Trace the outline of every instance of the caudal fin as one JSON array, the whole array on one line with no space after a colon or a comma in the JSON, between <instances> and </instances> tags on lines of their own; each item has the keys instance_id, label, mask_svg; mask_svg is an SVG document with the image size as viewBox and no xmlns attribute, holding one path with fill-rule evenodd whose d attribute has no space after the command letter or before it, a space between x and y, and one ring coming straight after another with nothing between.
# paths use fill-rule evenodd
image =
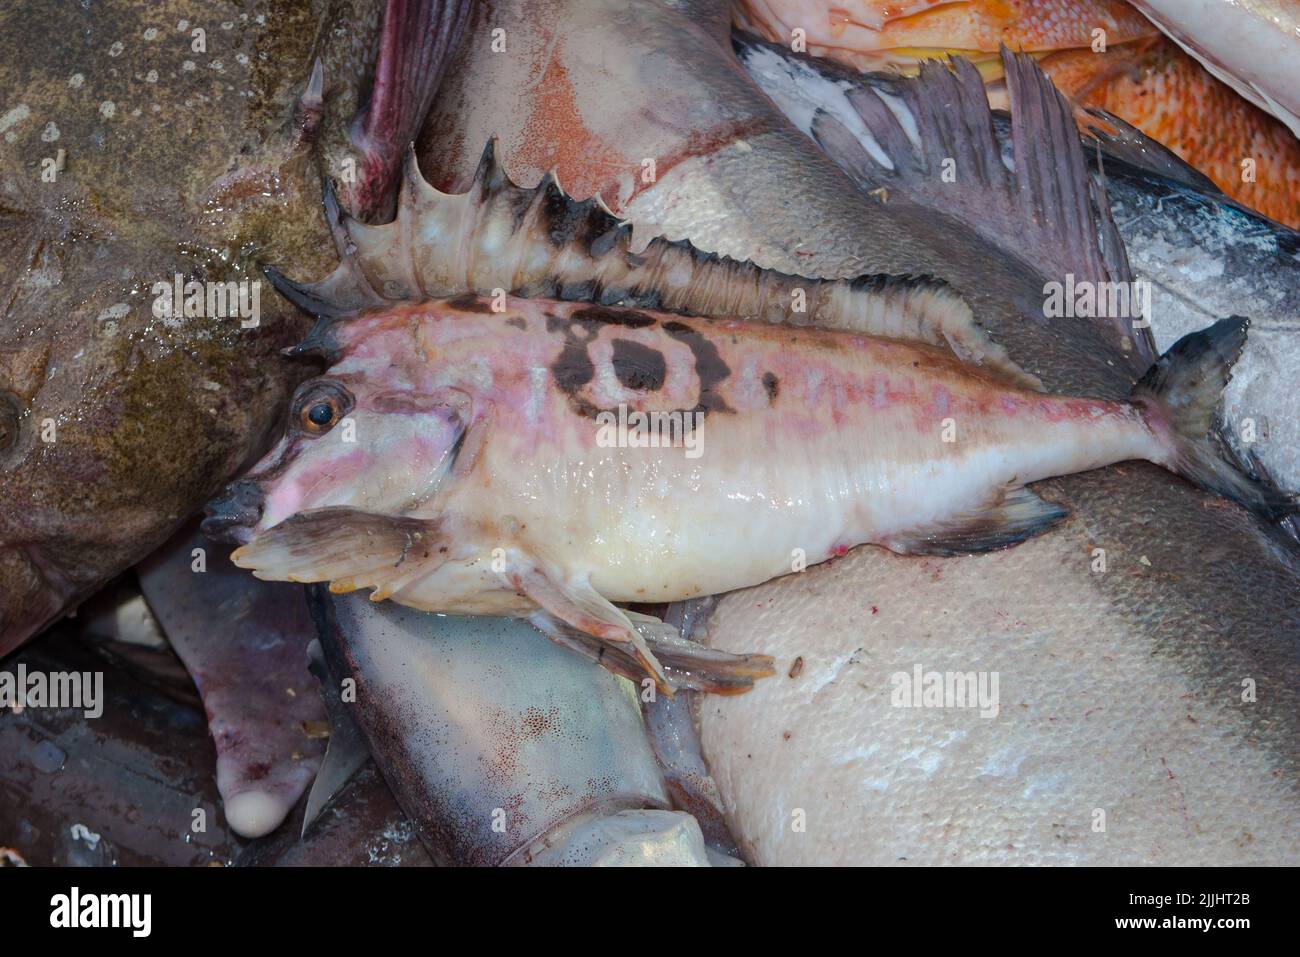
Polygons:
<instances>
[{"instance_id":1,"label":"caudal fin","mask_svg":"<svg viewBox=\"0 0 1300 957\"><path fill-rule=\"evenodd\" d=\"M1217 419L1221 393L1231 378L1231 371L1246 342L1249 319L1231 315L1208 328L1184 336L1158 359L1133 389L1133 400L1147 408L1149 423L1170 447L1169 467L1195 484L1231 499L1272 521L1298 511L1295 497L1248 473L1217 433Z\"/></svg>"}]
</instances>

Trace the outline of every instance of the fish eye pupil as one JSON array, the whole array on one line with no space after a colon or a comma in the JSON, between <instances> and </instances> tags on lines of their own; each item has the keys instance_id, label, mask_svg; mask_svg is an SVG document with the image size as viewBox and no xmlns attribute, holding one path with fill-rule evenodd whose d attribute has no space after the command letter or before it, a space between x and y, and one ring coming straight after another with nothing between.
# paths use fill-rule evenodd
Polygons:
<instances>
[{"instance_id":1,"label":"fish eye pupil","mask_svg":"<svg viewBox=\"0 0 1300 957\"><path fill-rule=\"evenodd\" d=\"M332 422L334 415L333 407L329 403L323 402L314 404L309 410L308 417L311 423L317 426L324 426L328 425Z\"/></svg>"}]
</instances>

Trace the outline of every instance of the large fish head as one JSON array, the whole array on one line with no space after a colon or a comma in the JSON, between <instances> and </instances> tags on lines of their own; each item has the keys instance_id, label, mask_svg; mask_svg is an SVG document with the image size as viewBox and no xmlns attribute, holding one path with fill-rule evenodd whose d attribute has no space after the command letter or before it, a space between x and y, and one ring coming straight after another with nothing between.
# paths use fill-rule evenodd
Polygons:
<instances>
[{"instance_id":1,"label":"large fish head","mask_svg":"<svg viewBox=\"0 0 1300 957\"><path fill-rule=\"evenodd\" d=\"M381 6L376 0L178 0L161 4L122 0L53 6L33 0L0 3L0 396L0 657L30 637L166 540L202 503L265 451L294 385L312 369L280 353L305 332L305 318L259 290L258 260L271 257L305 270L324 267L329 233L318 212L319 178L294 123L318 59L327 78L335 127L350 120L367 74ZM241 313L225 305L162 315L155 308L166 288L194 281L210 291L240 283Z\"/></svg>"},{"instance_id":2,"label":"large fish head","mask_svg":"<svg viewBox=\"0 0 1300 957\"><path fill-rule=\"evenodd\" d=\"M466 392L429 383L401 361L390 361L391 351L371 341L354 355L346 353L322 376L301 384L290 404L283 436L264 459L208 506L204 529L209 535L244 544L295 515L339 508L385 516L420 515L455 458L468 418L470 398Z\"/></svg>"}]
</instances>

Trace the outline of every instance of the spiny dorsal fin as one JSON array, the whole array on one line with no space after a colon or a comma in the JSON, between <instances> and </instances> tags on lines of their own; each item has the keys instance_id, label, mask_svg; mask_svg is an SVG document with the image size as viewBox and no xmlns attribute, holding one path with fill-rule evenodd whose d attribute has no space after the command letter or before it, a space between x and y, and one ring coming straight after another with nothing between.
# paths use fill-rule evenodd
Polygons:
<instances>
[{"instance_id":1,"label":"spiny dorsal fin","mask_svg":"<svg viewBox=\"0 0 1300 957\"><path fill-rule=\"evenodd\" d=\"M497 162L494 144L488 143L469 191L454 196L437 191L421 176L413 152L408 154L395 220L382 226L365 225L340 209L331 186L325 189L325 210L341 261L336 270L318 283L298 284L269 268L266 275L287 298L323 320L296 352L328 351L328 323L397 301L415 301L502 290L513 295L629 305L691 315L822 326L927 343L949 349L965 361L978 363L1020 385L1039 389L1038 380L1019 369L976 323L966 302L943 283L926 277L866 276L851 280L821 280L789 275L702 252L688 243L654 239L640 252L631 251L631 225L616 218L597 200L574 201L550 174L531 190L514 185Z\"/></svg>"},{"instance_id":2,"label":"spiny dorsal fin","mask_svg":"<svg viewBox=\"0 0 1300 957\"><path fill-rule=\"evenodd\" d=\"M1048 280L1062 281L1070 273L1076 281L1128 282L1133 279L1122 241L1112 221L1104 189L1089 176L1071 106L1028 55L1012 53L1004 47L1001 52L1011 104L1014 171L1002 158L983 81L977 69L963 58L923 63L918 77L859 75L803 56L796 64L805 83L812 74L842 94L851 110L817 107L807 125L814 140L867 191L883 190L952 216L997 247L1021 258ZM1136 348L1136 364L1146 367L1157 356L1148 330L1134 330L1129 320L1115 319ZM797 55L775 50L786 60ZM956 180L941 175L950 169Z\"/></svg>"}]
</instances>

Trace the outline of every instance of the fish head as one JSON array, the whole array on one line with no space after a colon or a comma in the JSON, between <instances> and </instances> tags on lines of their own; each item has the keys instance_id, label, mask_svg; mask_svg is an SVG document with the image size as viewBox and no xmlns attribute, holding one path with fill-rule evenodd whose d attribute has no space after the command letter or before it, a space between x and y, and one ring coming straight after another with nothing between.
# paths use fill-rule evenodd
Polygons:
<instances>
[{"instance_id":1,"label":"fish head","mask_svg":"<svg viewBox=\"0 0 1300 957\"><path fill-rule=\"evenodd\" d=\"M351 372L336 372L338 366L300 385L290 404L283 435L271 451L245 476L229 485L223 494L208 505L204 531L212 537L245 544L297 514L340 508L387 516L417 516L430 500L453 462L466 427L471 400L467 393L407 378L401 363L391 364L377 352L346 363Z\"/></svg>"},{"instance_id":2,"label":"fish head","mask_svg":"<svg viewBox=\"0 0 1300 957\"><path fill-rule=\"evenodd\" d=\"M0 657L30 638L165 541L190 514L266 451L294 385L314 368L281 352L305 333L307 319L260 290L259 261L271 257L305 271L325 268L330 234L318 211L320 181L295 118L318 57L330 82L333 129L349 121L371 70L381 3L324 0L309 11L292 0L172 4L165 24L157 5L121 0L51 7L36 0L11 0L0 14L0 87L6 91L0 122L6 143L0 161L0 629ZM193 283L204 290L200 308L177 313L170 290ZM233 282L238 305L225 295ZM194 51L201 35L208 54Z\"/></svg>"}]
</instances>

